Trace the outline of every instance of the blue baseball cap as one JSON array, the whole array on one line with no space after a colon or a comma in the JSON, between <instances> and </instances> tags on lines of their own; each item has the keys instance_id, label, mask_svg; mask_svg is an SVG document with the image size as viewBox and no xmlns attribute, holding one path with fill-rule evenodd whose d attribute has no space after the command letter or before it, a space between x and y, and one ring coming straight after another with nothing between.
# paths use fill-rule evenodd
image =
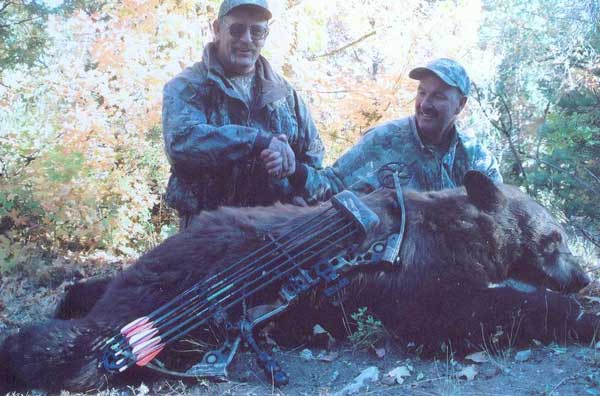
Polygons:
<instances>
[{"instance_id":1,"label":"blue baseball cap","mask_svg":"<svg viewBox=\"0 0 600 396\"><path fill-rule=\"evenodd\" d=\"M445 58L440 58L431 62L424 67L419 67L412 69L409 73L409 77L416 80L421 80L424 76L433 74L450 86L458 88L465 96L469 96L471 85L471 81L465 69L457 62L451 59Z\"/></svg>"},{"instance_id":2,"label":"blue baseball cap","mask_svg":"<svg viewBox=\"0 0 600 396\"><path fill-rule=\"evenodd\" d=\"M224 0L221 4L219 10L218 19L222 19L226 15L235 8L242 6L248 6L258 8L262 10L267 18L267 19L271 19L272 15L266 0Z\"/></svg>"}]
</instances>

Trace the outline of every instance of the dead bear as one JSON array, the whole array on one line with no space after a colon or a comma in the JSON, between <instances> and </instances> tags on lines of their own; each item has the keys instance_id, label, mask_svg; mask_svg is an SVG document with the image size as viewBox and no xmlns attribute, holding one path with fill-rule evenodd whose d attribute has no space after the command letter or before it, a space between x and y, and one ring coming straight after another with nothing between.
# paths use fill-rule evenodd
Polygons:
<instances>
[{"instance_id":1,"label":"dead bear","mask_svg":"<svg viewBox=\"0 0 600 396\"><path fill-rule=\"evenodd\" d=\"M425 193L406 191L404 195L407 212L407 227L400 255L402 269L398 271L358 272L352 275L350 284L342 292L346 312L365 305L379 317L394 336L435 350L441 342L449 342L457 351L479 348L496 332L499 325L509 329L518 324L512 341L523 342L531 339L588 342L594 338L598 319L584 311L575 299L563 294L578 291L590 281L567 248L564 231L545 209L514 187L495 185L482 173L470 172L465 177L465 188ZM53 320L25 328L8 338L0 348L0 390L9 390L15 387L80 390L92 389L103 385L108 377L98 365L99 355L92 352L92 343L117 331L120 325L150 312L199 280L210 276L230 263L265 244L264 232L283 233L324 209L280 206L246 209L225 208L199 215L189 229L171 238L141 257L136 264L114 279L88 314L81 318L69 320ZM398 227L399 210L394 191L383 189L364 198L365 203L382 219L371 239L382 239ZM341 322L338 307L319 297L316 311L309 312L324 326L335 332ZM282 327L287 318L309 313L302 301L283 315ZM527 283L527 287L516 287L513 280Z\"/></svg>"}]
</instances>

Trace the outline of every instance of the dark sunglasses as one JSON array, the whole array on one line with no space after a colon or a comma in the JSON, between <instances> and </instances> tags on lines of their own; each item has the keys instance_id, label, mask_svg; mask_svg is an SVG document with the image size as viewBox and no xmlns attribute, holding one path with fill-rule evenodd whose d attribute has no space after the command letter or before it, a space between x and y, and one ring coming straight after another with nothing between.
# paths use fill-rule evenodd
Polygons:
<instances>
[{"instance_id":1,"label":"dark sunglasses","mask_svg":"<svg viewBox=\"0 0 600 396\"><path fill-rule=\"evenodd\" d=\"M234 23L229 26L229 34L233 37L237 39L241 38L246 32L249 28L252 41L258 41L263 39L268 35L269 31L268 26L256 25L248 25L241 23Z\"/></svg>"}]
</instances>

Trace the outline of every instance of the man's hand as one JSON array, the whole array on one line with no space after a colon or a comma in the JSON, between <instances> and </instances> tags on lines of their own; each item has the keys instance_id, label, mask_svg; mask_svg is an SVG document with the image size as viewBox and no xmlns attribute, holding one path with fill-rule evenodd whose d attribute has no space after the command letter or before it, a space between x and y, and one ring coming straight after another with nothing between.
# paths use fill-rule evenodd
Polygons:
<instances>
[{"instance_id":1,"label":"man's hand","mask_svg":"<svg viewBox=\"0 0 600 396\"><path fill-rule=\"evenodd\" d=\"M288 142L286 135L282 134L274 137L268 147L268 148L261 152L260 157L269 175L279 178L285 178L295 173L295 155L291 147Z\"/></svg>"}]
</instances>

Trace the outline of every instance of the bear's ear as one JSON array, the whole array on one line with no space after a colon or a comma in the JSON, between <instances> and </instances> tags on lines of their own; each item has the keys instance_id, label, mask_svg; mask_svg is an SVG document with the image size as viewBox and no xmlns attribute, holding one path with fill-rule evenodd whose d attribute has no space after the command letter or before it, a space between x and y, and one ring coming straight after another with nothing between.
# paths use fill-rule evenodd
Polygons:
<instances>
[{"instance_id":1,"label":"bear's ear","mask_svg":"<svg viewBox=\"0 0 600 396\"><path fill-rule=\"evenodd\" d=\"M466 188L468 197L479 208L489 212L501 209L507 204L507 198L491 179L481 172L471 170L466 173L464 179L464 184Z\"/></svg>"}]
</instances>

